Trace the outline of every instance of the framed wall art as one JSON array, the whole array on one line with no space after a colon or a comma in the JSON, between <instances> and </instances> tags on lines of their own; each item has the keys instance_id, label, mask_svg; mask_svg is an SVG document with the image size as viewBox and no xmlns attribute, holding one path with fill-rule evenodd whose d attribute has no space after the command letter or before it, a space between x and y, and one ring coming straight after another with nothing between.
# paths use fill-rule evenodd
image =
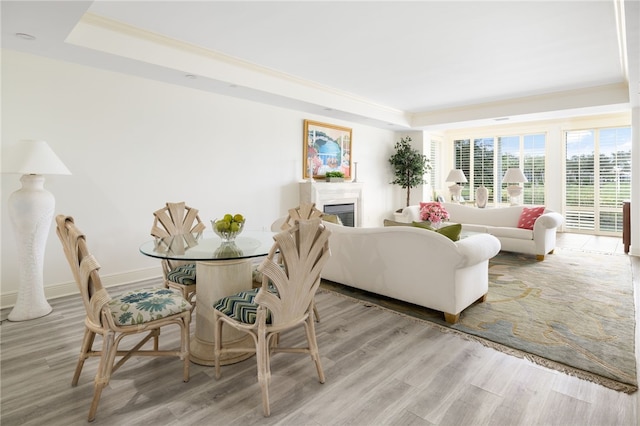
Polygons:
<instances>
[{"instance_id":1,"label":"framed wall art","mask_svg":"<svg viewBox=\"0 0 640 426\"><path fill-rule=\"evenodd\" d=\"M304 179L314 178L325 179L325 174L329 171L341 171L344 175L345 179L350 179L352 166L351 162L352 146L352 129L335 125L317 122L304 119L303 172Z\"/></svg>"}]
</instances>

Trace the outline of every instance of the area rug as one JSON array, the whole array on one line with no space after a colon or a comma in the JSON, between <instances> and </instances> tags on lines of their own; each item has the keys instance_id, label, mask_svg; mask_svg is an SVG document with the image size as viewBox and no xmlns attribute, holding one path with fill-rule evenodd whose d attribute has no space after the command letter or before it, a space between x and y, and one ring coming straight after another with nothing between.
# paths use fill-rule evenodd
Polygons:
<instances>
[{"instance_id":1,"label":"area rug","mask_svg":"<svg viewBox=\"0 0 640 426\"><path fill-rule=\"evenodd\" d=\"M321 288L408 316L428 321L449 332L454 332L500 351L524 358L543 366L594 382L615 390L631 393L637 390L635 350L635 316L630 259L625 255L610 255L556 248L555 254L546 256L541 263L532 256L502 252L489 261L489 292L486 302L475 304L464 310L457 325L445 323L442 313L327 281L323 281Z\"/></svg>"}]
</instances>

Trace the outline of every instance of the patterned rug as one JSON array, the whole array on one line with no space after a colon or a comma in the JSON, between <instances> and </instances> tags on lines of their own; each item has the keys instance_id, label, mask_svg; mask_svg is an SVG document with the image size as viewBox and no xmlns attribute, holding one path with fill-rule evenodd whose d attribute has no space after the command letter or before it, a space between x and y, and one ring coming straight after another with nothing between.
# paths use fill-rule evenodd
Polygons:
<instances>
[{"instance_id":1,"label":"patterned rug","mask_svg":"<svg viewBox=\"0 0 640 426\"><path fill-rule=\"evenodd\" d=\"M591 381L616 390L631 393L637 390L635 350L635 318L630 259L625 255L611 255L556 249L555 254L546 256L544 261L538 263L533 256L502 252L490 261L489 274L489 292L486 302L473 305L462 312L459 322L454 325L447 324L439 312L323 280L321 289L352 297L366 303L433 323L450 332L458 333L469 339L476 340L485 345L553 369Z\"/></svg>"}]
</instances>

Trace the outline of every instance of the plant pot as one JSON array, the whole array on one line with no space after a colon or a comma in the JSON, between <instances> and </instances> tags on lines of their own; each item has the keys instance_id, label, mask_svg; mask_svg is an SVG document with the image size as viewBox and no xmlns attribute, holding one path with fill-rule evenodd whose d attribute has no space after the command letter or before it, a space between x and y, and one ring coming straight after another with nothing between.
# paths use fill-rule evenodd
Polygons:
<instances>
[{"instance_id":1,"label":"plant pot","mask_svg":"<svg viewBox=\"0 0 640 426\"><path fill-rule=\"evenodd\" d=\"M332 182L330 183L337 182L344 182L344 178L332 177L327 177L326 180L328 182Z\"/></svg>"}]
</instances>

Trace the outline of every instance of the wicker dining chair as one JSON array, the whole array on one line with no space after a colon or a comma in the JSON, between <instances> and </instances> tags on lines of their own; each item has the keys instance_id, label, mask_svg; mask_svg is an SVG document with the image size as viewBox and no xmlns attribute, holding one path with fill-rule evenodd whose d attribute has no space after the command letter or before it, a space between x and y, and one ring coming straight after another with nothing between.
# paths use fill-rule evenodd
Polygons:
<instances>
[{"instance_id":1,"label":"wicker dining chair","mask_svg":"<svg viewBox=\"0 0 640 426\"><path fill-rule=\"evenodd\" d=\"M156 238L163 239L170 237L180 238L180 245L174 243L174 247L183 247L195 242L195 235L202 233L206 228L205 224L200 220L197 209L188 206L183 202L173 203L167 202L165 207L154 212L154 221L151 231L151 235ZM196 273L196 264L192 262L162 259L162 267L165 286L180 291L183 295L192 305L192 310L197 305L195 301L197 280Z\"/></svg>"},{"instance_id":2,"label":"wicker dining chair","mask_svg":"<svg viewBox=\"0 0 640 426\"><path fill-rule=\"evenodd\" d=\"M284 219L280 226L280 230L284 230L289 229L294 226L296 221L301 220L307 220L315 218L321 218L325 220L326 215L321 211L315 207L315 203L303 203L297 207L289 209L288 214ZM262 284L262 275L256 266L253 272L253 287L258 289ZM313 310L314 308L314 316L316 321L320 323L320 317L314 301ZM272 224L272 231L274 226L277 226Z\"/></svg>"},{"instance_id":3,"label":"wicker dining chair","mask_svg":"<svg viewBox=\"0 0 640 426\"><path fill-rule=\"evenodd\" d=\"M94 256L89 253L85 236L76 226L72 217L60 215L56 216L57 227L56 231L61 243L77 284L86 312L84 336L78 361L72 381L72 387L77 385L85 360L90 357L101 357L94 381L94 393L87 420L94 421L102 391L108 385L112 374L132 356L142 356L177 357L183 361L183 382L189 382L191 304L180 294L168 288L151 288L129 291L118 297L112 298L103 286L98 272L100 267ZM181 330L180 348L172 350L159 350L160 328L176 324ZM141 339L133 348L126 350L117 349L123 338L138 334L143 334ZM102 345L99 351L93 349L96 333L102 337ZM144 345L153 337L153 348L143 349ZM116 364L116 357L121 357Z\"/></svg>"},{"instance_id":4,"label":"wicker dining chair","mask_svg":"<svg viewBox=\"0 0 640 426\"><path fill-rule=\"evenodd\" d=\"M325 379L320 360L315 331L313 310L315 293L320 283L320 274L330 255L329 242L330 232L322 223L320 217L310 220L298 220L294 226L279 233L274 236L274 244L259 268L263 275L263 282L261 287L223 298L214 303L214 362L216 379L220 379L221 371L220 359L223 354L235 352L255 352L257 361L257 374L262 394L264 416L270 416L269 391L271 354L277 352L302 353L310 355L315 364L320 383L324 383ZM221 339L223 325L229 326L252 336L254 344L251 348L225 347ZM305 327L307 342L306 347L279 347L280 333L301 325Z\"/></svg>"}]
</instances>

